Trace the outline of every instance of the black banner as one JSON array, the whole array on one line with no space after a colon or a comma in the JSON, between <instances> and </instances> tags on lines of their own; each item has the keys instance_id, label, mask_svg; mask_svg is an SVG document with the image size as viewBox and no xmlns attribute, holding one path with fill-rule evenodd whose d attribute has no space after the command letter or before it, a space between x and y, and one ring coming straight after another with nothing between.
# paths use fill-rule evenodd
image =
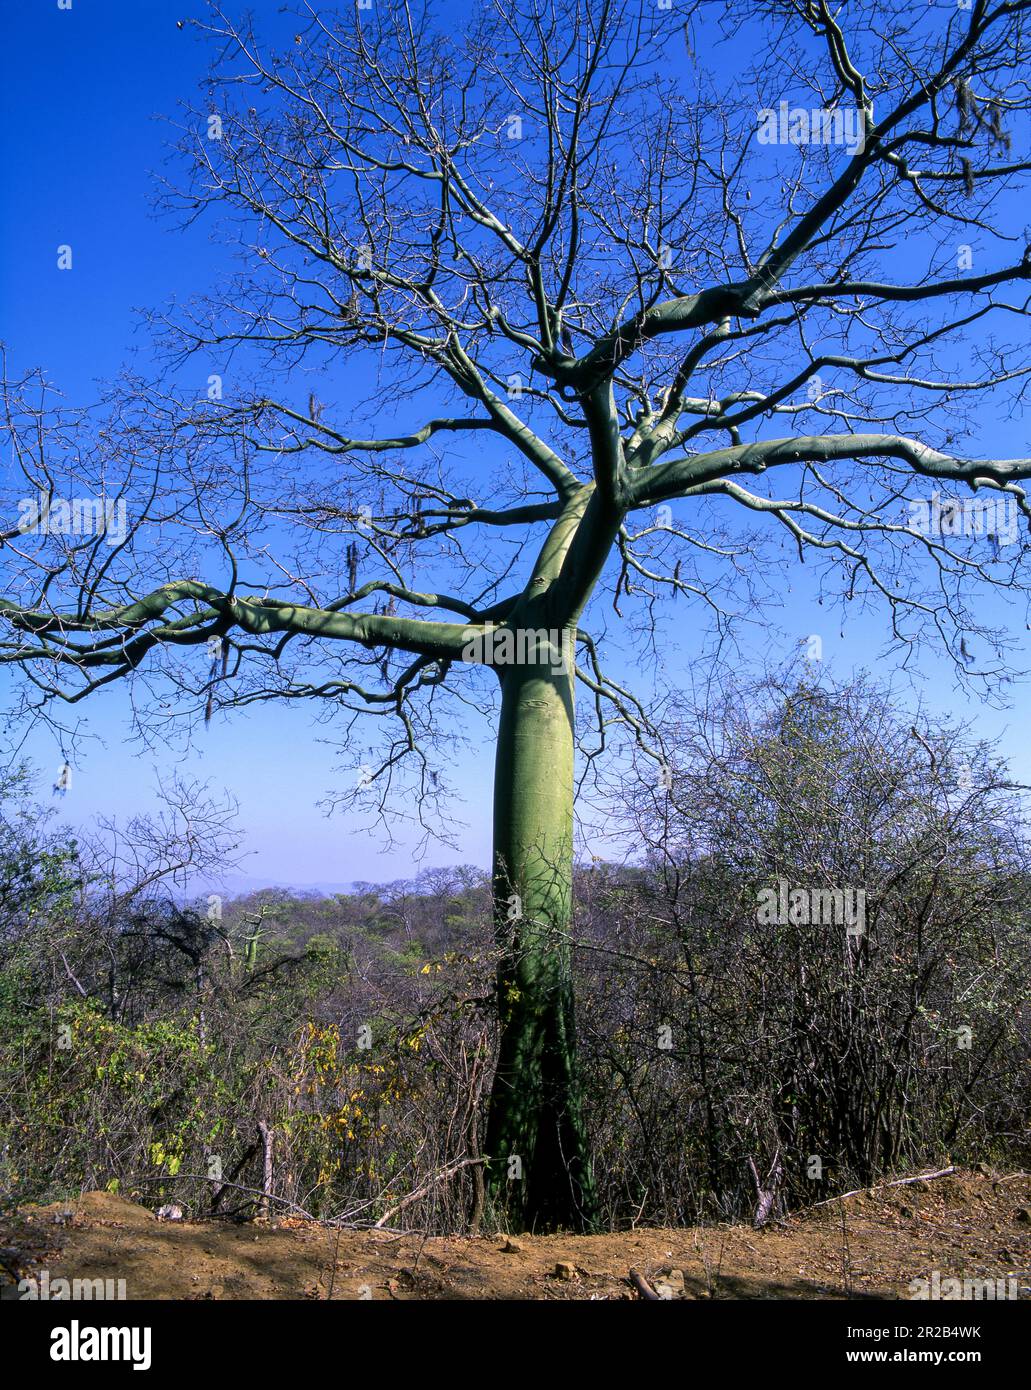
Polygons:
<instances>
[{"instance_id":1,"label":"black banner","mask_svg":"<svg viewBox=\"0 0 1031 1390\"><path fill-rule=\"evenodd\" d=\"M888 1364L1000 1371L1025 1360L1028 1324L1018 1304L960 1301L896 1302L734 1301L684 1302L648 1312L631 1300L605 1300L557 1309L538 1302L396 1300L388 1298L332 1302L185 1302L66 1303L36 1301L5 1308L2 1327L5 1353L15 1352L30 1373L63 1366L71 1379L93 1372L143 1374L245 1372L269 1373L279 1359L296 1369L353 1339L345 1364L354 1371L371 1356L393 1372L409 1366L415 1374L482 1351L492 1358L502 1345L497 1336L519 1331L518 1374L533 1368L550 1376L567 1363L581 1372L589 1353L630 1352L640 1366L691 1363L704 1356L727 1368L767 1374L817 1369L869 1371ZM538 1328L548 1341L540 1344L526 1340Z\"/></svg>"}]
</instances>

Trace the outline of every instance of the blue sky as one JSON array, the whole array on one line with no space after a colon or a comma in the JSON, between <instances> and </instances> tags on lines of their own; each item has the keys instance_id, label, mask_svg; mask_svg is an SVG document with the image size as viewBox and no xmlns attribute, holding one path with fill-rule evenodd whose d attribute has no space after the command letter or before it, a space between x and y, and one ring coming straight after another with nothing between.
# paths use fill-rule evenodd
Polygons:
<instances>
[{"instance_id":1,"label":"blue sky","mask_svg":"<svg viewBox=\"0 0 1031 1390\"><path fill-rule=\"evenodd\" d=\"M221 268L220 250L200 230L182 235L150 212L151 172L161 166L167 133L156 116L195 96L207 62L206 48L175 21L189 11L189 0L73 0L72 10L60 10L55 0L23 0L7 7L0 85L4 214L0 228L0 331L17 369L40 365L73 403L84 403L137 352L147 361L148 341L137 312L210 284ZM252 708L197 734L192 750L181 763L166 750L128 747L125 692L112 688L80 712L98 740L77 768L73 790L59 808L73 825L149 808L155 779L174 768L230 790L239 803L244 847L253 856L243 869L254 881L305 884L402 877L414 871L410 841L384 854L344 817L326 818L315 803L333 787L333 758L303 709ZM816 606L807 575L793 576L782 614L783 646L765 641L750 654L783 657L810 631L824 634L824 657L839 676L862 667L884 673L879 657L885 614L850 619L844 631ZM920 663L931 705L973 719L1013 762L1022 780L1031 780L1031 762L1020 734L1021 711L987 711L954 690L949 666L929 655ZM456 774L466 804L455 809L467 826L461 856L445 848L430 850L426 863L489 863L490 752L487 729L471 730L479 749ZM42 770L44 792L62 757L52 737L37 731L23 746ZM669 658L668 675L686 679L701 647L695 636L678 636ZM987 423L983 452L1028 452L1017 430ZM73 246L74 272L56 271L56 247ZM278 2L249 7L277 24Z\"/></svg>"}]
</instances>

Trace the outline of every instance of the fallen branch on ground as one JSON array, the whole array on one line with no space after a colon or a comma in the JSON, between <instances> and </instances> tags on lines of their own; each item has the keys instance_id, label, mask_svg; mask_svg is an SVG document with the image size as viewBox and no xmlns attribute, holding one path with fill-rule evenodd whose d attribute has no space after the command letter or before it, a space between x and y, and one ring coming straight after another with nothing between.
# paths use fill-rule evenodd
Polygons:
<instances>
[{"instance_id":1,"label":"fallen branch on ground","mask_svg":"<svg viewBox=\"0 0 1031 1390\"><path fill-rule=\"evenodd\" d=\"M855 1189L835 1197L824 1200L814 1204L814 1207L830 1204L867 1191L873 1192L884 1188L911 1184L920 1181L926 1181L955 1173L955 1166L950 1166L940 1170L907 1178L894 1180L867 1188Z\"/></svg>"},{"instance_id":2,"label":"fallen branch on ground","mask_svg":"<svg viewBox=\"0 0 1031 1390\"><path fill-rule=\"evenodd\" d=\"M649 1301L663 1301L660 1296L649 1282L638 1270L632 1268L629 1272L629 1279L639 1293L642 1299Z\"/></svg>"},{"instance_id":3,"label":"fallen branch on ground","mask_svg":"<svg viewBox=\"0 0 1031 1390\"><path fill-rule=\"evenodd\" d=\"M319 1219L303 1208L285 1198L266 1193L261 1190L224 1179L217 1179L221 1188L230 1188L254 1195L259 1198L277 1202L310 1221L320 1224ZM130 1180L129 1186L139 1182L157 1182L184 1181L191 1180L209 1183L217 1181L206 1175L178 1173L174 1175L167 1174L156 1177L135 1177Z\"/></svg>"},{"instance_id":4,"label":"fallen branch on ground","mask_svg":"<svg viewBox=\"0 0 1031 1390\"><path fill-rule=\"evenodd\" d=\"M464 1168L485 1162L484 1158L466 1158L440 1171L419 1188L412 1192L391 1208L373 1225L372 1229L382 1228L390 1218L416 1201L426 1196L438 1184L447 1180L457 1172Z\"/></svg>"}]
</instances>

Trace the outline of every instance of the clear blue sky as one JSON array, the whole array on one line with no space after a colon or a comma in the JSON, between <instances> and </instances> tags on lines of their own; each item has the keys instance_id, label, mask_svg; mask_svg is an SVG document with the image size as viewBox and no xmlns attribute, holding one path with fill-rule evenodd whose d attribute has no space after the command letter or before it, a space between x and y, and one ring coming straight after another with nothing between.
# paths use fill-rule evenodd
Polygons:
<instances>
[{"instance_id":1,"label":"clear blue sky","mask_svg":"<svg viewBox=\"0 0 1031 1390\"><path fill-rule=\"evenodd\" d=\"M136 351L146 360L149 343L135 311L192 292L218 274L219 252L201 231L181 234L153 217L149 205L152 171L161 166L167 134L156 117L195 95L209 55L189 30L178 31L175 20L190 12L190 0L74 0L71 11L60 11L55 0L20 0L5 5L0 98L3 149L2 218L0 225L0 330L18 370L39 364L75 404L89 402L98 380L113 376ZM326 819L314 803L333 786L332 755L315 737L304 710L251 709L199 735L181 770L228 788L239 801L246 848L260 856L244 869L261 881L299 884L402 877L414 870L407 843L383 856L343 818ZM127 710L124 692L113 688L81 712L104 746L95 746L78 768L73 792L61 805L62 816L74 824L148 808L155 777L175 764L168 751L126 748ZM857 667L876 669L885 616L852 619L844 633L815 603L804 574L794 578L783 614L783 656L808 632L823 633L825 657L840 676ZM489 863L490 750L486 741L457 778L467 803L456 811L471 827L462 836L463 854L435 849L427 861ZM985 711L954 693L949 666L929 656L921 667L931 679L925 693L932 702L978 720L1029 781L1031 765L1020 736L1021 711ZM1027 440L1011 429L988 425L983 442L985 453L1027 453ZM24 745L50 782L61 756L51 737L37 733ZM698 646L686 640L670 658L671 673L687 672ZM64 242L74 246L74 273L56 271L56 248ZM279 4L258 2L249 8L275 22Z\"/></svg>"}]
</instances>

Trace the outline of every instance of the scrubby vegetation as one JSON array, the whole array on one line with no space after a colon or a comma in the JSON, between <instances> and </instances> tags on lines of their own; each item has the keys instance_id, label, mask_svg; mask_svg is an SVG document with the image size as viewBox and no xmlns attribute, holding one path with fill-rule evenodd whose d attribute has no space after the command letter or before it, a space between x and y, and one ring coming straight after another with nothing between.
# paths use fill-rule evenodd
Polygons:
<instances>
[{"instance_id":1,"label":"scrubby vegetation","mask_svg":"<svg viewBox=\"0 0 1031 1390\"><path fill-rule=\"evenodd\" d=\"M1028 1160L1031 880L1022 796L998 763L954 729L900 715L877 689L796 683L738 692L706 710L672 709L664 725L666 776L641 767L610 800L610 823L627 843L627 860L579 867L575 932L579 1047L596 1184L606 1225L678 1224L800 1206L922 1163ZM0 1185L5 1204L107 1188L153 1205L174 1200L192 1214L252 1215L271 1209L447 1233L491 1224L481 1140L497 1037L489 878L463 867L323 898L268 890L228 902L179 890L184 870L218 860L226 825L211 805L182 829L173 797L164 827L138 820L112 842L76 843L33 801L31 779L23 769L3 778L0 829ZM758 912L763 888L863 890L863 929Z\"/></svg>"}]
</instances>

